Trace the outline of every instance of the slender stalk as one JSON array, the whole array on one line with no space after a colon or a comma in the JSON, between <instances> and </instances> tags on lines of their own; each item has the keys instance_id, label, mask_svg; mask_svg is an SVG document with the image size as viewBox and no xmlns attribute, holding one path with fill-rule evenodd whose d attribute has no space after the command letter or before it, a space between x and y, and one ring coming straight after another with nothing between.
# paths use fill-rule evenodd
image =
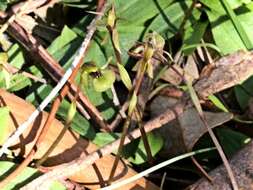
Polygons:
<instances>
[{"instance_id":1,"label":"slender stalk","mask_svg":"<svg viewBox=\"0 0 253 190\"><path fill-rule=\"evenodd\" d=\"M149 144L146 132L143 126L142 119L142 117L139 109L137 108L135 111L136 119L137 117L138 124L141 134L141 135L145 149L146 151L149 164L153 165L152 164L154 163L154 159L152 155L151 149Z\"/></svg>"}]
</instances>

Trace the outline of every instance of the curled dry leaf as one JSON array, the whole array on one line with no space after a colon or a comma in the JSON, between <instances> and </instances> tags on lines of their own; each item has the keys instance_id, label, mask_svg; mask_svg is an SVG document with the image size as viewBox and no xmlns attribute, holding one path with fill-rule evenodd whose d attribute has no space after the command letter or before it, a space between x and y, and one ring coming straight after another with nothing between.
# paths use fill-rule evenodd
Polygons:
<instances>
[{"instance_id":1,"label":"curled dry leaf","mask_svg":"<svg viewBox=\"0 0 253 190\"><path fill-rule=\"evenodd\" d=\"M59 144L50 155L44 165L45 166L51 167L74 160L82 154L89 154L97 149L96 145L82 138L77 134L71 131L67 131ZM87 188L96 189L105 182L103 180L107 180L109 176L114 158L111 154L98 160L94 164L70 177L69 178L74 181L83 183ZM26 102L22 99L5 91L0 88L0 106L8 106L10 113L11 119L8 125L9 129L9 134L13 132L20 124L24 122L35 109L32 105ZM34 139L44 124L48 114L44 111L33 123L18 141L11 148L16 155L21 155L25 157L34 143ZM64 127L62 123L55 119L46 136L45 139L40 146L35 156L35 160L41 158L42 156L54 141ZM130 177L136 174L136 172L126 165L120 162L116 172L115 178L118 180L122 180ZM147 189L154 190L159 188L143 178L134 183L121 188L122 189Z\"/></svg>"}]
</instances>

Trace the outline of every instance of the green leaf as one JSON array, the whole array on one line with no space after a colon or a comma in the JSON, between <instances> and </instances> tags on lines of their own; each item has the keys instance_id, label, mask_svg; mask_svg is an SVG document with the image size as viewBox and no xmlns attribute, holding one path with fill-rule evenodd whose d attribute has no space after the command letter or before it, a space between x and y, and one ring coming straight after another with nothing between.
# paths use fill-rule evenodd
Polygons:
<instances>
[{"instance_id":1,"label":"green leaf","mask_svg":"<svg viewBox=\"0 0 253 190\"><path fill-rule=\"evenodd\" d=\"M24 55L21 48L18 44L14 44L8 51L7 53L9 58L9 64L10 64L15 67L19 69L21 69L25 62Z\"/></svg>"},{"instance_id":2,"label":"green leaf","mask_svg":"<svg viewBox=\"0 0 253 190\"><path fill-rule=\"evenodd\" d=\"M157 32L168 39L172 37L177 33L180 26L185 16L185 11L187 11L190 6L192 2L188 0L186 1L175 2L165 9L161 11L159 15L155 17L155 18L148 27L146 31L148 32L152 31L156 31ZM197 21L196 20L200 15L199 11L196 9L194 9L191 16L189 17L187 22L185 26L186 28L190 26L192 22L193 23Z\"/></svg>"},{"instance_id":3,"label":"green leaf","mask_svg":"<svg viewBox=\"0 0 253 190\"><path fill-rule=\"evenodd\" d=\"M163 140L161 136L157 134L153 133L148 133L147 136L148 142L150 146L150 151L151 149L152 156L154 156L160 151L163 146ZM146 162L147 160L147 156L144 144L142 140L139 143L138 148L136 152L133 157L128 158L129 161L135 164L142 164Z\"/></svg>"},{"instance_id":4,"label":"green leaf","mask_svg":"<svg viewBox=\"0 0 253 190\"><path fill-rule=\"evenodd\" d=\"M95 135L95 131L91 125L90 125L89 121L84 118L79 112L77 112L71 123L71 128L75 131L83 136L88 139L93 139ZM26 100L33 103L34 105L38 105L40 102L40 100L45 98L52 89L53 88L49 85L43 85L38 88L34 90L33 88L33 93L32 93L28 96L27 96ZM66 100L64 99L61 104L59 109L58 110L57 114L58 118L62 119L63 123L67 117L67 114L69 109L70 103Z\"/></svg>"},{"instance_id":5,"label":"green leaf","mask_svg":"<svg viewBox=\"0 0 253 190\"><path fill-rule=\"evenodd\" d=\"M225 10L224 10L220 1L221 0L211 0L213 1L207 0L200 0L200 2L204 4L206 6L210 8L211 10L221 14L225 14ZM251 0L229 0L228 2L229 6L233 9L235 9L243 5L243 4L247 4L251 2Z\"/></svg>"},{"instance_id":6,"label":"green leaf","mask_svg":"<svg viewBox=\"0 0 253 190\"><path fill-rule=\"evenodd\" d=\"M217 135L222 146L223 147L226 154L227 155L232 155L242 147L245 145L245 142L248 142L249 137L243 134L232 130L228 128L218 128L216 131Z\"/></svg>"},{"instance_id":7,"label":"green leaf","mask_svg":"<svg viewBox=\"0 0 253 190\"><path fill-rule=\"evenodd\" d=\"M124 66L127 62L129 58L128 51L142 36L146 28L142 26L122 24L118 23L120 24L117 24L117 29L119 37L119 45L121 48L121 53L122 63ZM101 37L100 42L101 47L105 50L105 53L106 57L109 57L113 55L114 53L113 46L112 48L111 40L109 40L108 36L106 37L108 34L106 30L99 30L101 31L97 34Z\"/></svg>"},{"instance_id":8,"label":"green leaf","mask_svg":"<svg viewBox=\"0 0 253 190\"><path fill-rule=\"evenodd\" d=\"M20 90L28 86L29 85L31 85L31 79L30 79L25 76L21 74L15 74L13 75L9 73L6 71L2 72L1 71L0 77L2 82L0 82L0 87L5 88L6 88L11 92ZM19 69L21 69L24 65L25 62L22 50L17 43L11 46L7 53L7 58L4 54L4 57L2 57L2 61L6 61L4 62L7 63ZM29 70L30 67L24 67L24 71L25 69ZM9 58L8 59L8 60L5 59Z\"/></svg>"},{"instance_id":9,"label":"green leaf","mask_svg":"<svg viewBox=\"0 0 253 190\"><path fill-rule=\"evenodd\" d=\"M119 70L120 76L122 81L129 91L132 89L132 83L127 71L124 67L124 66L118 63L117 64Z\"/></svg>"},{"instance_id":10,"label":"green leaf","mask_svg":"<svg viewBox=\"0 0 253 190\"><path fill-rule=\"evenodd\" d=\"M217 11L206 11L209 19L211 23L212 34L216 44L219 48L221 50L222 54L229 54L241 49L247 49L242 41L240 35L239 37L238 33L231 20L226 17L226 16L216 12ZM248 12L237 16L238 21L241 23L242 27L248 36L252 36L253 34L253 22L252 20L253 12ZM251 43L253 43L253 39L250 39ZM225 18L226 19L221 19L221 18Z\"/></svg>"},{"instance_id":11,"label":"green leaf","mask_svg":"<svg viewBox=\"0 0 253 190\"><path fill-rule=\"evenodd\" d=\"M71 128L75 131L83 136L88 139L93 139L95 136L95 132L93 128L87 120L78 112L76 112L73 119L71 123ZM67 115L71 105L68 101L64 100L63 100L57 113L57 115L61 117L64 121L68 116Z\"/></svg>"},{"instance_id":12,"label":"green leaf","mask_svg":"<svg viewBox=\"0 0 253 190\"><path fill-rule=\"evenodd\" d=\"M36 169L28 167L26 167L18 176L2 189L3 190L11 190L20 189L24 184L24 183L26 184L33 179L41 175ZM9 173L10 170L13 170L13 166L14 167L18 166L14 164L14 163L6 161L0 161L0 178L3 179L6 177L6 173ZM56 181L53 181L49 189L52 190L56 190L54 189L61 190L67 190L67 188L65 187L60 183Z\"/></svg>"},{"instance_id":13,"label":"green leaf","mask_svg":"<svg viewBox=\"0 0 253 190\"><path fill-rule=\"evenodd\" d=\"M114 115L116 112L113 102L112 95L112 93L110 89L101 93L102 92L98 92L91 86L87 86L89 87L85 87L84 91L86 92L83 94L87 95L92 104L97 107L100 111L102 115L106 120L108 119L112 119Z\"/></svg>"},{"instance_id":14,"label":"green leaf","mask_svg":"<svg viewBox=\"0 0 253 190\"><path fill-rule=\"evenodd\" d=\"M91 141L95 144L100 147L102 147L109 143L114 141L115 140L119 138L120 134L121 133L103 133L97 132L95 138Z\"/></svg>"},{"instance_id":15,"label":"green leaf","mask_svg":"<svg viewBox=\"0 0 253 190\"><path fill-rule=\"evenodd\" d=\"M0 137L0 144L3 144L7 139L9 135L9 127L8 123L10 118L9 111L8 107L0 107L0 126L1 130Z\"/></svg>"},{"instance_id":16,"label":"green leaf","mask_svg":"<svg viewBox=\"0 0 253 190\"><path fill-rule=\"evenodd\" d=\"M119 23L123 22L129 24L139 25L144 25L144 23L153 17L160 13L169 5L174 1L172 0L157 0L153 1L147 0L132 0L126 3L125 0L115 0L115 7L117 15L119 19Z\"/></svg>"},{"instance_id":17,"label":"green leaf","mask_svg":"<svg viewBox=\"0 0 253 190\"><path fill-rule=\"evenodd\" d=\"M231 21L232 21L233 25L245 46L248 50L252 49L253 47L253 45L249 38L248 34L246 32L242 26L241 22L238 19L238 18L231 7L230 7L229 3L225 0L220 0L223 6L226 11L228 16L229 16Z\"/></svg>"},{"instance_id":18,"label":"green leaf","mask_svg":"<svg viewBox=\"0 0 253 190\"><path fill-rule=\"evenodd\" d=\"M47 50L52 54L56 54L57 52L66 46L70 43L77 38L77 37L76 33L72 31L69 27L65 26L64 27L59 37L56 38L51 44L48 48Z\"/></svg>"},{"instance_id":19,"label":"green leaf","mask_svg":"<svg viewBox=\"0 0 253 190\"><path fill-rule=\"evenodd\" d=\"M147 156L144 144L142 140L134 140L129 144L123 147L122 155L126 158L131 162L135 164L141 164L147 161ZM120 137L120 133L97 133L95 138L94 138L92 142L100 147L102 147L109 143L113 142L114 141ZM161 136L152 132L147 134L147 136L151 151L152 155L155 156L161 149L163 145L163 140Z\"/></svg>"},{"instance_id":20,"label":"green leaf","mask_svg":"<svg viewBox=\"0 0 253 190\"><path fill-rule=\"evenodd\" d=\"M217 97L213 95L209 95L208 98L214 105L220 109L225 112L230 112L228 110L223 104Z\"/></svg>"},{"instance_id":21,"label":"green leaf","mask_svg":"<svg viewBox=\"0 0 253 190\"><path fill-rule=\"evenodd\" d=\"M234 89L236 98L241 108L241 109L245 110L248 106L249 99L253 96L253 91L250 89L252 89L253 81L253 77L250 77L250 78L246 80L243 84L235 86L235 88Z\"/></svg>"},{"instance_id":22,"label":"green leaf","mask_svg":"<svg viewBox=\"0 0 253 190\"><path fill-rule=\"evenodd\" d=\"M203 21L197 21L199 22L195 23L193 27L190 27L186 29L184 39L182 40L184 40L182 49L184 53L186 56L192 54L196 47L192 47L187 49L185 48L190 45L199 44L206 30L208 23L207 21L201 22Z\"/></svg>"}]
</instances>

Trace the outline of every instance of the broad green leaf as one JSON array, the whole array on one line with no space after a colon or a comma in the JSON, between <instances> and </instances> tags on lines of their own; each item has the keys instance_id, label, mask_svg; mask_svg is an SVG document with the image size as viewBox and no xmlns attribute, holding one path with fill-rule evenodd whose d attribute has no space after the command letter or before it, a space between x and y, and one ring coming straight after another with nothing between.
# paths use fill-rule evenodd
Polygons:
<instances>
[{"instance_id":1,"label":"broad green leaf","mask_svg":"<svg viewBox=\"0 0 253 190\"><path fill-rule=\"evenodd\" d=\"M71 41L75 40L77 37L76 33L71 30L71 29L66 26L65 25L59 37L56 38L51 44L48 48L47 50L52 54L54 54L59 50L63 48L68 45Z\"/></svg>"},{"instance_id":2,"label":"broad green leaf","mask_svg":"<svg viewBox=\"0 0 253 190\"><path fill-rule=\"evenodd\" d=\"M160 13L169 5L174 1L172 0L157 0L153 1L147 0L134 0L128 1L126 4L125 0L114 0L115 4L116 14L119 19L119 23L124 22L130 24L139 25L144 25L144 23L153 17Z\"/></svg>"},{"instance_id":3,"label":"broad green leaf","mask_svg":"<svg viewBox=\"0 0 253 190\"><path fill-rule=\"evenodd\" d=\"M157 32L168 39L172 37L177 33L180 26L185 16L185 12L190 6L192 2L188 0L186 1L175 2L165 9L157 16L155 18L148 27L146 31L148 32L152 31L156 31ZM185 27L187 28L190 24L195 22L197 18L201 15L200 14L198 10L194 9L192 15L189 17Z\"/></svg>"},{"instance_id":4,"label":"broad green leaf","mask_svg":"<svg viewBox=\"0 0 253 190\"><path fill-rule=\"evenodd\" d=\"M197 47L188 48L190 49L186 49L184 48L190 45L199 44L206 30L208 23L207 21L201 22L203 21L199 21L192 26L194 27L190 27L186 29L184 37L183 48L182 46L183 51L186 56L191 54L196 48Z\"/></svg>"},{"instance_id":5,"label":"broad green leaf","mask_svg":"<svg viewBox=\"0 0 253 190\"><path fill-rule=\"evenodd\" d=\"M250 77L250 78L246 80L243 84L239 85L237 85L234 89L236 98L241 108L244 110L248 107L249 100L253 95L253 90L251 90L253 85L253 77Z\"/></svg>"},{"instance_id":6,"label":"broad green leaf","mask_svg":"<svg viewBox=\"0 0 253 190\"><path fill-rule=\"evenodd\" d=\"M127 62L129 58L128 51L142 36L144 31L145 31L145 27L141 26L122 24L118 23L120 24L117 24L117 29L119 37L119 45L121 48L121 53L122 63L124 66ZM110 57L110 56L114 55L114 51L111 42L111 40L109 40L109 36L107 31L105 30L100 30L100 31L97 35L101 36L100 42L101 48L103 48L105 51L106 57ZM102 42L101 40L102 38Z\"/></svg>"},{"instance_id":7,"label":"broad green leaf","mask_svg":"<svg viewBox=\"0 0 253 190\"><path fill-rule=\"evenodd\" d=\"M28 167L26 167L18 176L7 185L3 188L0 190L12 190L19 189L33 179L42 174L36 170L36 169ZM12 167L14 167L18 166L14 164L14 163L6 161L0 161L0 178L3 179L6 177L6 173L10 173L8 172L14 168ZM56 190L54 189L61 190L67 190L67 188L65 187L60 183L56 181L54 181L50 186L49 190Z\"/></svg>"},{"instance_id":8,"label":"broad green leaf","mask_svg":"<svg viewBox=\"0 0 253 190\"><path fill-rule=\"evenodd\" d=\"M200 2L214 11L221 14L225 14L225 10L224 10L220 1L221 0L200 0ZM243 5L243 4L247 4L251 2L251 0L229 0L228 3L232 9L235 9Z\"/></svg>"},{"instance_id":9,"label":"broad green leaf","mask_svg":"<svg viewBox=\"0 0 253 190\"><path fill-rule=\"evenodd\" d=\"M9 128L7 127L9 127L8 123L10 118L9 111L8 107L0 107L0 127L1 131L0 136L0 144L3 144L7 139L10 134L9 133Z\"/></svg>"},{"instance_id":10,"label":"broad green leaf","mask_svg":"<svg viewBox=\"0 0 253 190\"><path fill-rule=\"evenodd\" d=\"M95 135L95 132L93 128L87 120L78 112L76 112L73 119L71 123L71 128L75 131L83 136L88 139L93 139ZM68 101L64 100L63 100L57 113L58 116L63 119L64 122L67 117L68 117L67 115L69 111L71 105Z\"/></svg>"},{"instance_id":11,"label":"broad green leaf","mask_svg":"<svg viewBox=\"0 0 253 190\"><path fill-rule=\"evenodd\" d=\"M95 135L95 131L94 130L88 121L78 112L77 112L72 122L71 123L71 128L75 131L88 139L93 139ZM37 106L40 102L40 101L44 99L52 89L53 88L49 85L42 85L42 86L35 88L37 89L32 89L32 94L31 92L29 96L27 96L26 100L32 103ZM70 104L67 100L63 100L57 113L58 118L62 119L62 122L64 122L67 117L67 115L69 108Z\"/></svg>"},{"instance_id":12,"label":"broad green leaf","mask_svg":"<svg viewBox=\"0 0 253 190\"><path fill-rule=\"evenodd\" d=\"M217 135L222 146L223 147L226 154L227 155L232 155L242 147L245 145L245 142L248 142L249 137L243 134L232 130L228 128L220 128L216 130Z\"/></svg>"},{"instance_id":13,"label":"broad green leaf","mask_svg":"<svg viewBox=\"0 0 253 190\"><path fill-rule=\"evenodd\" d=\"M226 1L228 0L220 0L223 6L226 11L226 12L233 24L233 25L237 32L240 37L241 41L244 43L245 47L249 50L253 48L253 45L249 38L248 34L246 32L242 26L242 25L238 18L231 7L230 6L228 2Z\"/></svg>"},{"instance_id":14,"label":"broad green leaf","mask_svg":"<svg viewBox=\"0 0 253 190\"><path fill-rule=\"evenodd\" d=\"M129 161L135 164L141 164L147 161L147 156L143 141L141 140L134 140L123 148L122 154L125 158L129 159ZM100 147L102 147L109 143L113 142L114 141L120 137L120 133L97 133L96 136L92 142ZM163 140L161 136L157 134L153 133L148 133L147 136L151 151L152 155L155 156L161 149L163 145Z\"/></svg>"},{"instance_id":15,"label":"broad green leaf","mask_svg":"<svg viewBox=\"0 0 253 190\"><path fill-rule=\"evenodd\" d=\"M8 60L11 65L19 69L21 69L25 62L24 56L24 52L23 54L21 47L17 44L14 44L8 51L7 53L9 58L9 60Z\"/></svg>"},{"instance_id":16,"label":"broad green leaf","mask_svg":"<svg viewBox=\"0 0 253 190\"><path fill-rule=\"evenodd\" d=\"M247 8L251 11L253 11L253 2L251 2L247 4L246 7Z\"/></svg>"},{"instance_id":17,"label":"broad green leaf","mask_svg":"<svg viewBox=\"0 0 253 190\"><path fill-rule=\"evenodd\" d=\"M95 138L91 141L95 144L100 147L102 147L109 143L114 141L115 140L119 138L120 134L118 133L103 133L97 132Z\"/></svg>"},{"instance_id":18,"label":"broad green leaf","mask_svg":"<svg viewBox=\"0 0 253 190\"><path fill-rule=\"evenodd\" d=\"M222 54L226 54L234 52L241 49L246 49L246 48L236 30L231 20L218 13L214 11L207 11L208 17L211 23L212 33L216 44L222 52ZM249 12L237 16L238 19L241 24L243 29L244 29L248 36L252 36L253 34L253 22L252 20L253 12ZM251 43L253 42L253 39L250 39ZM226 19L221 19L222 17Z\"/></svg>"},{"instance_id":19,"label":"broad green leaf","mask_svg":"<svg viewBox=\"0 0 253 190\"><path fill-rule=\"evenodd\" d=\"M150 146L150 151L151 149L152 156L154 156L160 151L163 146L163 140L161 136L157 134L153 133L148 133L147 136L148 142ZM139 143L138 148L136 152L133 157L128 158L129 161L135 164L142 164L146 162L147 160L147 155L143 141L141 140Z\"/></svg>"},{"instance_id":20,"label":"broad green leaf","mask_svg":"<svg viewBox=\"0 0 253 190\"><path fill-rule=\"evenodd\" d=\"M85 95L87 95L92 104L97 107L100 111L102 115L105 119L112 119L114 115L116 112L115 108L113 103L112 94L111 90L109 88L107 91L100 93L102 92L97 92L93 87L88 85L88 87L85 87L84 92Z\"/></svg>"},{"instance_id":21,"label":"broad green leaf","mask_svg":"<svg viewBox=\"0 0 253 190\"><path fill-rule=\"evenodd\" d=\"M129 91L132 89L132 83L127 71L124 67L124 66L118 63L117 64L119 70L120 76L122 81Z\"/></svg>"},{"instance_id":22,"label":"broad green leaf","mask_svg":"<svg viewBox=\"0 0 253 190\"><path fill-rule=\"evenodd\" d=\"M5 88L9 89L7 90L12 92L14 91L17 91L26 87L31 84L31 79L30 79L26 77L21 74L18 74L12 75L6 71L2 71L4 72L1 72L0 77L2 82L0 82L0 87ZM4 63L8 64L7 63L17 68L17 69L21 69L23 66L25 62L22 50L21 49L18 44L15 44L7 51L8 63L6 59L7 58L3 58L6 62ZM26 67L25 69L27 68L27 70L30 69ZM3 81L4 79L4 83Z\"/></svg>"},{"instance_id":23,"label":"broad green leaf","mask_svg":"<svg viewBox=\"0 0 253 190\"><path fill-rule=\"evenodd\" d=\"M31 79L30 79L25 76L21 74L16 74L11 77L10 85L8 89L8 91L15 92L13 91L18 91L30 85L31 85L32 81L31 83Z\"/></svg>"}]
</instances>

